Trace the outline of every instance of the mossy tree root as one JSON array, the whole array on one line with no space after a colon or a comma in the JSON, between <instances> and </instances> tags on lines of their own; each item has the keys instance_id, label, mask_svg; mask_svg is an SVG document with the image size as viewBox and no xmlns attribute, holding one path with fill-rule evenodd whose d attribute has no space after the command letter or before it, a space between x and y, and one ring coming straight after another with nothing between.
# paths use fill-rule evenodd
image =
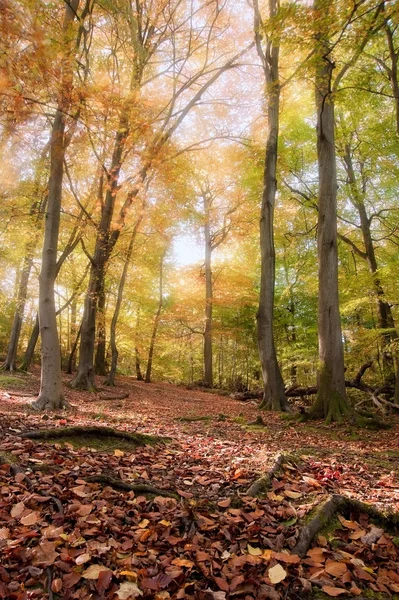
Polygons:
<instances>
[{"instance_id":1,"label":"mossy tree root","mask_svg":"<svg viewBox=\"0 0 399 600\"><path fill-rule=\"evenodd\" d=\"M399 513L391 512L384 513L373 506L338 494L333 494L323 503L318 507L314 516L308 523L301 528L297 543L291 551L301 557L305 556L314 538L334 517L338 513L351 509L356 511L365 513L382 523L388 526L393 526L397 527L399 524Z\"/></svg>"},{"instance_id":2,"label":"mossy tree root","mask_svg":"<svg viewBox=\"0 0 399 600\"><path fill-rule=\"evenodd\" d=\"M282 468L283 464L290 459L285 454L277 453L275 457L273 464L270 470L264 475L255 481L249 488L246 493L247 496L255 496L268 490L271 486L271 482L275 474L277 474Z\"/></svg>"},{"instance_id":3,"label":"mossy tree root","mask_svg":"<svg viewBox=\"0 0 399 600\"><path fill-rule=\"evenodd\" d=\"M104 475L93 475L84 479L89 483L97 483L111 487L114 489L124 491L132 491L141 494L148 494L178 499L178 494L147 484L130 484L120 479Z\"/></svg>"},{"instance_id":4,"label":"mossy tree root","mask_svg":"<svg viewBox=\"0 0 399 600\"><path fill-rule=\"evenodd\" d=\"M124 440L136 445L143 445L165 442L169 439L138 433L132 433L125 431L115 430L111 428L103 426L74 426L72 427L66 427L42 429L24 432L18 435L25 438L40 440L78 436L87 436L113 438Z\"/></svg>"}]
</instances>

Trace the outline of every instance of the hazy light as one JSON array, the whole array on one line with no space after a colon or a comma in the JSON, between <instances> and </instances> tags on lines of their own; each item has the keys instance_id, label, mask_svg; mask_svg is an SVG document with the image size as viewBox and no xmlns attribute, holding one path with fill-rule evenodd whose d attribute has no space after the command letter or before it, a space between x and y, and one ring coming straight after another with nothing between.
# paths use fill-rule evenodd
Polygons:
<instances>
[{"instance_id":1,"label":"hazy light","mask_svg":"<svg viewBox=\"0 0 399 600\"><path fill-rule=\"evenodd\" d=\"M175 260L177 264L183 266L198 263L204 261L204 252L202 247L189 235L180 235L175 238L173 245L173 252Z\"/></svg>"}]
</instances>

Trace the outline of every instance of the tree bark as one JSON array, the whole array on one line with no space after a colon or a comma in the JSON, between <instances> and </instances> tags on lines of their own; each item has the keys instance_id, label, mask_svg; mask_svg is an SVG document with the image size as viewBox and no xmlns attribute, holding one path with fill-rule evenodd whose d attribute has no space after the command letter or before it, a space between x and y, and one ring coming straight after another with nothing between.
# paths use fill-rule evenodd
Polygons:
<instances>
[{"instance_id":1,"label":"tree bark","mask_svg":"<svg viewBox=\"0 0 399 600\"><path fill-rule=\"evenodd\" d=\"M60 220L62 193L63 169L65 153L65 131L66 117L71 101L71 91L73 76L72 47L70 32L79 4L79 0L73 0L66 6L63 27L63 72L57 109L52 128L50 142L50 168L47 209L45 215L45 228L42 258L42 264L39 280L39 324L42 342L41 347L41 386L38 398L32 405L36 410L55 409L61 408L64 404L61 375L61 357L56 315L54 292L54 287L57 271L57 254Z\"/></svg>"},{"instance_id":2,"label":"tree bark","mask_svg":"<svg viewBox=\"0 0 399 600\"><path fill-rule=\"evenodd\" d=\"M203 193L203 204L205 221L204 224L205 250L205 317L204 340L204 383L211 388L213 387L213 356L212 333L213 299L212 264L212 243L210 230L209 197L208 192Z\"/></svg>"},{"instance_id":3,"label":"tree bark","mask_svg":"<svg viewBox=\"0 0 399 600\"><path fill-rule=\"evenodd\" d=\"M330 1L315 0L314 5L317 26L316 41L316 91L317 129L317 145L319 180L318 209L318 271L319 291L318 314L319 357L318 390L317 399L310 412L312 418L324 418L329 422L342 419L350 410L346 397L344 371L344 358L339 307L338 284L337 217L337 178L336 173L334 101L331 89L332 76L334 65L331 58L331 50L328 35L328 29L330 21Z\"/></svg>"},{"instance_id":4,"label":"tree bark","mask_svg":"<svg viewBox=\"0 0 399 600\"><path fill-rule=\"evenodd\" d=\"M115 385L115 380L118 357L118 351L116 343L116 330L123 298L123 294L129 267L133 252L135 242L139 227L145 213L142 212L135 224L130 241L126 255L122 273L118 289L118 294L110 330L111 362L111 367L106 381L106 385L113 386ZM135 348L136 354L136 367L137 365L137 348Z\"/></svg>"},{"instance_id":5,"label":"tree bark","mask_svg":"<svg viewBox=\"0 0 399 600\"><path fill-rule=\"evenodd\" d=\"M150 344L145 379L146 384L151 382L151 374L153 361L153 357L156 337L161 315L163 304L163 267L164 259L166 252L166 248L161 255L160 265L159 284L159 299L158 306L154 321L152 334Z\"/></svg>"},{"instance_id":6,"label":"tree bark","mask_svg":"<svg viewBox=\"0 0 399 600\"><path fill-rule=\"evenodd\" d=\"M97 315L97 345L95 359L95 374L103 376L107 375L106 358L106 338L105 315L105 306L106 302L105 291L105 281L103 280L100 288Z\"/></svg>"},{"instance_id":7,"label":"tree bark","mask_svg":"<svg viewBox=\"0 0 399 600\"><path fill-rule=\"evenodd\" d=\"M279 123L280 90L279 75L279 44L268 37L265 52L261 45L262 25L257 2L255 2L255 32L258 52L262 60L266 83L267 111L267 134L260 225L261 273L259 304L257 315L257 333L259 356L261 365L264 387L263 399L260 407L265 409L279 411L289 410L289 406L284 393L284 384L277 358L274 336L273 320L274 315L275 267L274 227L274 211L277 186L276 172L277 166ZM269 0L269 18L275 18L278 13L278 0Z\"/></svg>"}]
</instances>

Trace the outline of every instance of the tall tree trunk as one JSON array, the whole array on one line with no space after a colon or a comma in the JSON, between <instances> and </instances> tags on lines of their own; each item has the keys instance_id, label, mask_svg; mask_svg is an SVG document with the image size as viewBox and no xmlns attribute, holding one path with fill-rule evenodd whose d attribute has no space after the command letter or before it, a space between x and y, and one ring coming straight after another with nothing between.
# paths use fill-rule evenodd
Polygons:
<instances>
[{"instance_id":1,"label":"tall tree trunk","mask_svg":"<svg viewBox=\"0 0 399 600\"><path fill-rule=\"evenodd\" d=\"M115 385L115 380L118 357L118 351L116 343L116 330L123 298L123 294L129 267L132 256L137 233L143 217L143 212L139 217L135 224L129 244L118 289L117 299L111 324L110 333L111 359L111 367L105 384L111 386ZM138 354L137 347L135 348L136 356L136 368L137 366Z\"/></svg>"},{"instance_id":2,"label":"tall tree trunk","mask_svg":"<svg viewBox=\"0 0 399 600\"><path fill-rule=\"evenodd\" d=\"M166 252L166 248L161 256L160 265L159 288L159 299L157 311L155 316L149 350L146 372L145 379L146 384L151 382L151 375L153 359L155 344L156 337L161 315L163 303L163 265L164 259Z\"/></svg>"},{"instance_id":3,"label":"tall tree trunk","mask_svg":"<svg viewBox=\"0 0 399 600\"><path fill-rule=\"evenodd\" d=\"M97 316L97 345L95 359L95 374L102 376L107 375L106 358L106 338L105 315L105 306L106 302L105 291L105 282L103 279L99 294Z\"/></svg>"},{"instance_id":4,"label":"tall tree trunk","mask_svg":"<svg viewBox=\"0 0 399 600\"><path fill-rule=\"evenodd\" d=\"M318 314L319 356L318 389L317 398L310 412L313 418L325 418L327 422L341 420L349 411L345 388L343 347L339 307L338 282L337 219L337 178L336 173L334 100L331 90L332 74L334 66L330 55L331 51L328 35L330 19L330 0L315 0L314 4L316 21L318 30L316 36L316 99L317 121L317 143L319 182L318 207L318 271L319 291Z\"/></svg>"},{"instance_id":5,"label":"tall tree trunk","mask_svg":"<svg viewBox=\"0 0 399 600\"><path fill-rule=\"evenodd\" d=\"M262 24L257 1L255 1L255 33L258 52L263 64L266 83L267 113L267 133L260 226L261 274L259 304L257 315L257 331L259 355L263 378L264 388L263 398L260 407L268 410L283 411L288 410L289 406L285 395L284 384L277 358L274 337L273 319L274 315L275 261L274 232L274 212L277 184L276 174L277 166L279 123L280 90L279 75L279 46L271 39L266 39L266 49L262 49ZM269 0L268 13L269 20L275 18L278 13L278 0Z\"/></svg>"},{"instance_id":6,"label":"tall tree trunk","mask_svg":"<svg viewBox=\"0 0 399 600\"><path fill-rule=\"evenodd\" d=\"M48 200L45 221L45 228L41 270L39 278L39 324L41 336L41 384L39 396L32 406L37 410L56 409L64 406L64 399L62 391L60 346L58 336L54 292L54 287L57 271L57 254L61 207L63 172L63 168L65 152L65 123L70 103L73 74L72 49L70 30L79 5L79 0L73 0L66 6L63 27L63 78L59 94L58 106L52 128L50 142L50 167Z\"/></svg>"},{"instance_id":7,"label":"tall tree trunk","mask_svg":"<svg viewBox=\"0 0 399 600\"><path fill-rule=\"evenodd\" d=\"M205 220L204 226L205 248L205 317L204 340L204 383L211 388L213 387L213 357L212 334L213 295L212 270L212 243L210 229L209 200L209 196L206 191L203 195L203 204Z\"/></svg>"}]
</instances>

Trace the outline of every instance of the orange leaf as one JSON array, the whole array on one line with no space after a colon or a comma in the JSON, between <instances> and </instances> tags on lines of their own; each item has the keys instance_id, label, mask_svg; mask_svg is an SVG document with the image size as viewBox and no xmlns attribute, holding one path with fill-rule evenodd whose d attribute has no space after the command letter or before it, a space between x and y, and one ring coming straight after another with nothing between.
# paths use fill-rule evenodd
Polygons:
<instances>
[{"instance_id":1,"label":"orange leaf","mask_svg":"<svg viewBox=\"0 0 399 600\"><path fill-rule=\"evenodd\" d=\"M340 577L344 575L347 571L347 567L345 563L338 562L330 560L327 560L325 566L325 571L329 574L335 577Z\"/></svg>"},{"instance_id":2,"label":"orange leaf","mask_svg":"<svg viewBox=\"0 0 399 600\"><path fill-rule=\"evenodd\" d=\"M327 595L335 597L340 595L343 594L347 594L347 590L342 588L337 588L332 586L324 585L326 586L322 586L322 589Z\"/></svg>"}]
</instances>

